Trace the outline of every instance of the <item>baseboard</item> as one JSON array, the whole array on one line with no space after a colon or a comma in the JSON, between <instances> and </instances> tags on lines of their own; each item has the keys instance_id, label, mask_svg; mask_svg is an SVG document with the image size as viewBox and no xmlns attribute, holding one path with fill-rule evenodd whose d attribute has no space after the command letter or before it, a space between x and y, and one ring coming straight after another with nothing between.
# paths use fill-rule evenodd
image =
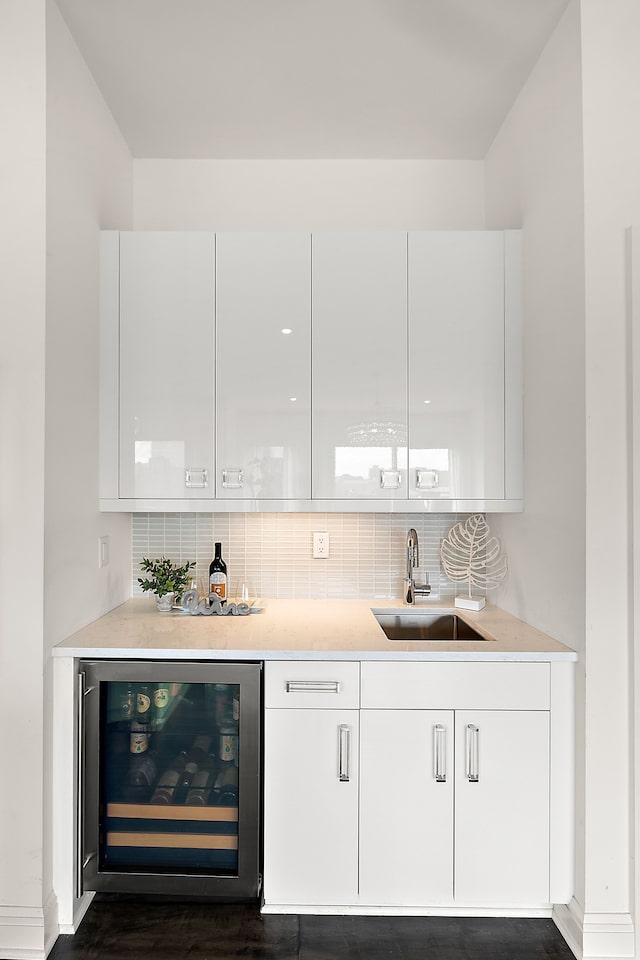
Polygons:
<instances>
[{"instance_id":1,"label":"baseboard","mask_svg":"<svg viewBox=\"0 0 640 960\"><path fill-rule=\"evenodd\" d=\"M629 913L585 913L574 897L569 905L556 905L552 914L555 923L570 948L578 960L633 960L635 953L635 936L633 920Z\"/></svg>"},{"instance_id":2,"label":"baseboard","mask_svg":"<svg viewBox=\"0 0 640 960\"><path fill-rule=\"evenodd\" d=\"M291 914L329 916L391 916L476 917L498 918L503 917L539 918L548 918L552 916L552 907L544 906L536 908L498 908L433 907L385 906L284 904L263 903L260 911L264 914Z\"/></svg>"},{"instance_id":3,"label":"baseboard","mask_svg":"<svg viewBox=\"0 0 640 960\"><path fill-rule=\"evenodd\" d=\"M573 899L570 904L558 904L554 906L552 917L559 931L578 960L583 960L582 947L582 911L580 911L578 916L573 905L577 906L577 902Z\"/></svg>"},{"instance_id":4,"label":"baseboard","mask_svg":"<svg viewBox=\"0 0 640 960\"><path fill-rule=\"evenodd\" d=\"M58 934L72 935L76 933L95 895L95 892L85 892L80 899L74 901L74 911L72 923L59 923Z\"/></svg>"},{"instance_id":5,"label":"baseboard","mask_svg":"<svg viewBox=\"0 0 640 960\"><path fill-rule=\"evenodd\" d=\"M44 950L46 958L52 949L57 939L59 933L58 924L58 906L57 899L53 891L49 895L44 906Z\"/></svg>"},{"instance_id":6,"label":"baseboard","mask_svg":"<svg viewBox=\"0 0 640 960\"><path fill-rule=\"evenodd\" d=\"M45 960L57 937L57 900L52 892L43 907L0 906L0 956L5 960Z\"/></svg>"}]
</instances>

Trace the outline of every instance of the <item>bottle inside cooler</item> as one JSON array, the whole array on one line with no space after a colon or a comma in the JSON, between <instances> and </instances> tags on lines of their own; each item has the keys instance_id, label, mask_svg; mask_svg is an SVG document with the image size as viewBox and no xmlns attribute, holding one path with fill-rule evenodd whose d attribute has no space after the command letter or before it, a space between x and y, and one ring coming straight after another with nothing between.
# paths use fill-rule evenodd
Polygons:
<instances>
[{"instance_id":1,"label":"bottle inside cooler","mask_svg":"<svg viewBox=\"0 0 640 960\"><path fill-rule=\"evenodd\" d=\"M113 682L103 685L107 688L105 748L102 759L103 806L106 811L103 854L105 863L136 870L143 861L147 868L168 863L181 869L202 869L203 865L229 871L237 870L239 783L239 685L219 683L172 683L152 680L139 683Z\"/></svg>"}]
</instances>

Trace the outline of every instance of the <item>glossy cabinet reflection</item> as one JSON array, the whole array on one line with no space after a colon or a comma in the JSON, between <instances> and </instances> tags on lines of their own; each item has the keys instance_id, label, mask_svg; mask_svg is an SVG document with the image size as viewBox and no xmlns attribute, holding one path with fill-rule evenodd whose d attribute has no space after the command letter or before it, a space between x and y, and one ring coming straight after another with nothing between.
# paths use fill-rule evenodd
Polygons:
<instances>
[{"instance_id":1,"label":"glossy cabinet reflection","mask_svg":"<svg viewBox=\"0 0 640 960\"><path fill-rule=\"evenodd\" d=\"M481 510L519 510L522 505L521 259L518 231L239 233L105 231L101 241L100 497L103 510L179 509L178 501L219 503L224 511L250 499L256 509L346 509L350 501L375 512L393 501L396 509Z\"/></svg>"},{"instance_id":2,"label":"glossy cabinet reflection","mask_svg":"<svg viewBox=\"0 0 640 960\"><path fill-rule=\"evenodd\" d=\"M406 233L381 232L361 233L313 233L313 303L312 496L321 499L401 499L407 496L406 292Z\"/></svg>"},{"instance_id":3,"label":"glossy cabinet reflection","mask_svg":"<svg viewBox=\"0 0 640 960\"><path fill-rule=\"evenodd\" d=\"M119 353L120 377L119 416L119 496L123 498L160 499L211 498L213 471L215 244L214 233L123 232L119 234Z\"/></svg>"},{"instance_id":4,"label":"glossy cabinet reflection","mask_svg":"<svg viewBox=\"0 0 640 960\"><path fill-rule=\"evenodd\" d=\"M483 231L465 232L411 232L408 239L409 331L409 497L429 500L474 499L502 499L505 495L505 370L504 233Z\"/></svg>"},{"instance_id":5,"label":"glossy cabinet reflection","mask_svg":"<svg viewBox=\"0 0 640 960\"><path fill-rule=\"evenodd\" d=\"M215 496L220 499L307 499L311 496L310 405L311 267L311 235L299 233L218 233L216 237L216 337L217 341L216 470Z\"/></svg>"}]
</instances>

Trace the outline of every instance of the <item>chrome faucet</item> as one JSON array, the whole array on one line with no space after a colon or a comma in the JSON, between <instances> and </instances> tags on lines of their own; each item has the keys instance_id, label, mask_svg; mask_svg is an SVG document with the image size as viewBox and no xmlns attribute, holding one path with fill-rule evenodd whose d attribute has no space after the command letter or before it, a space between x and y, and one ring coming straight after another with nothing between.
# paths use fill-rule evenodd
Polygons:
<instances>
[{"instance_id":1,"label":"chrome faucet","mask_svg":"<svg viewBox=\"0 0 640 960\"><path fill-rule=\"evenodd\" d=\"M417 596L428 596L431 592L431 587L427 578L424 584L418 584L414 581L413 572L419 565L419 554L418 537L416 529L412 528L408 531L406 544L407 554L407 575L403 582L404 588L403 599L406 604L413 605Z\"/></svg>"}]
</instances>

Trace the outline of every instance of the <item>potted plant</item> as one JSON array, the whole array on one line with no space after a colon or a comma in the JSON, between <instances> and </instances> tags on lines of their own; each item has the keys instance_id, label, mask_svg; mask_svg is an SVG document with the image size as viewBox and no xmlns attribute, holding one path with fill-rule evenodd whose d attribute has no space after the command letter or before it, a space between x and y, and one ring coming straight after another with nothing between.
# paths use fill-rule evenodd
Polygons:
<instances>
[{"instance_id":1,"label":"potted plant","mask_svg":"<svg viewBox=\"0 0 640 960\"><path fill-rule=\"evenodd\" d=\"M156 604L159 612L167 612L172 609L175 599L183 594L189 583L188 571L196 566L195 561L189 561L183 565L174 564L171 560L164 557L151 560L144 557L140 565L142 570L151 576L137 579L144 592L150 591L156 594Z\"/></svg>"}]
</instances>

